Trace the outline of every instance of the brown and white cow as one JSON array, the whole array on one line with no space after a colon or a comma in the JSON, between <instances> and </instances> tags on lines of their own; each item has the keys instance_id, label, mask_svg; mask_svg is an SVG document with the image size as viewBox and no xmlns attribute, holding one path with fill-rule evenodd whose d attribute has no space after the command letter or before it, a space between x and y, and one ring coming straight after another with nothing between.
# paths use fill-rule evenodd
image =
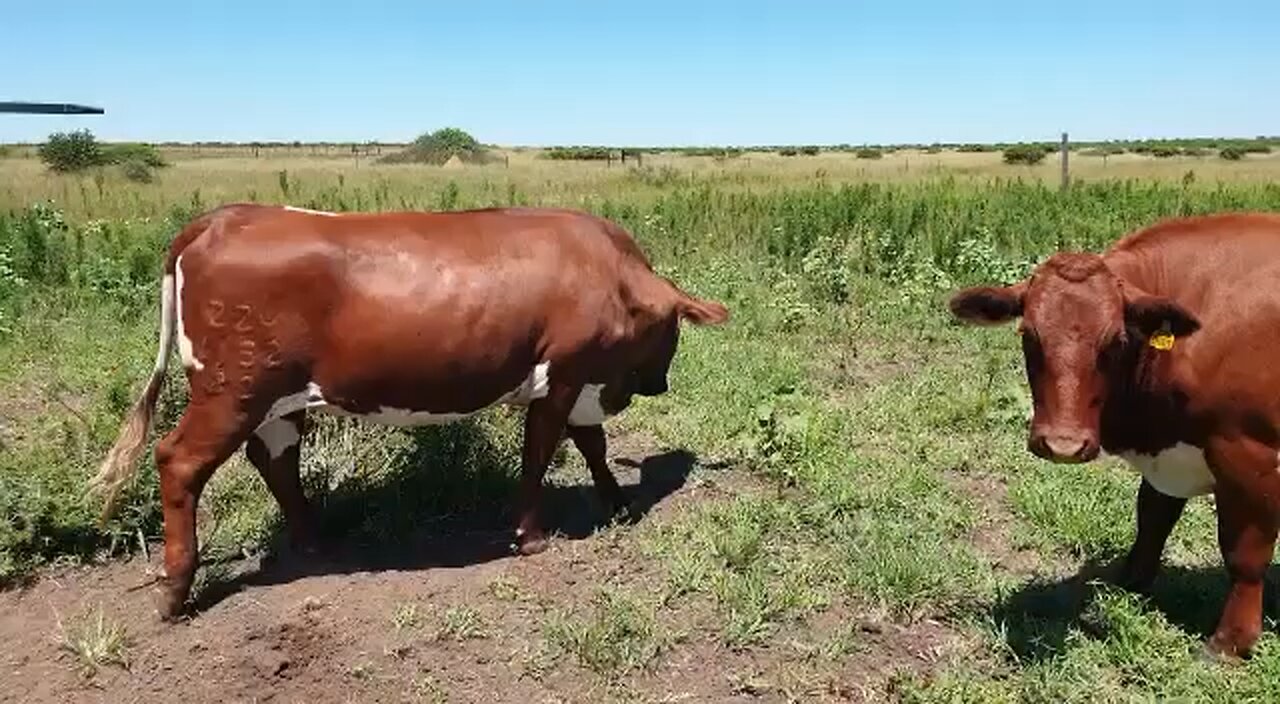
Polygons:
<instances>
[{"instance_id":1,"label":"brown and white cow","mask_svg":"<svg viewBox=\"0 0 1280 704\"><path fill-rule=\"evenodd\" d=\"M614 509L624 506L622 492L607 467L602 420L628 406L632 396L664 394L681 321L717 325L729 317L724 305L692 297L655 272L630 235L614 223L580 212L551 209L494 209L459 212L327 213L284 207L235 203L194 218L172 241L164 268L159 348L152 375L92 484L107 495L106 514L133 472L144 446L173 343L177 343L190 387L190 400L177 427L159 441L155 451L164 516L165 570L158 610L168 619L183 611L198 561L195 528L195 504L212 473L242 445L281 507L295 543L308 544L314 535L299 478L299 452L306 411L327 411L401 426L450 422L499 403L526 406L517 546L523 555L542 551L546 540L537 515L544 472L566 429L588 464L601 498Z\"/></svg>"},{"instance_id":2,"label":"brown and white cow","mask_svg":"<svg viewBox=\"0 0 1280 704\"><path fill-rule=\"evenodd\" d=\"M1022 318L1019 328L1034 410L1027 446L1038 457L1061 463L1088 462L1103 451L1123 457L1144 476L1137 494L1137 537L1123 565L1121 584L1146 593L1156 576L1166 541L1189 497L1211 493L1215 496L1219 544L1232 585L1217 628L1207 645L1210 652L1227 656L1248 654L1260 635L1264 575L1273 556L1280 506L1280 215L1245 213L1170 219L1127 235L1102 254L1057 253L1040 265L1027 280L1007 287L977 287L958 292L949 303L957 318L984 325Z\"/></svg>"}]
</instances>

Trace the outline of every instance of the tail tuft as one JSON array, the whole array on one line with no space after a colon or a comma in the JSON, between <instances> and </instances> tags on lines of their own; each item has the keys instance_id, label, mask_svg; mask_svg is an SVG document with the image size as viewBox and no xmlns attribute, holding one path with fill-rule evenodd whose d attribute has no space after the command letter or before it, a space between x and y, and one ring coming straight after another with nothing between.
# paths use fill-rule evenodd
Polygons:
<instances>
[{"instance_id":1,"label":"tail tuft","mask_svg":"<svg viewBox=\"0 0 1280 704\"><path fill-rule=\"evenodd\" d=\"M144 392L137 400L122 425L117 440L101 464L97 473L89 482L89 488L92 493L103 494L104 504L100 520L104 522L113 515L121 492L136 472L137 464L152 426L155 405L164 382L164 372L153 373Z\"/></svg>"},{"instance_id":2,"label":"tail tuft","mask_svg":"<svg viewBox=\"0 0 1280 704\"><path fill-rule=\"evenodd\" d=\"M177 310L177 294L173 275L167 273L162 281L159 345L154 369L145 390L136 401L121 426L117 440L104 459L97 473L89 482L89 493L103 494L104 504L99 524L109 519L114 512L121 492L136 472L138 460L144 448L153 423L154 410L164 383L168 358L172 348Z\"/></svg>"}]
</instances>

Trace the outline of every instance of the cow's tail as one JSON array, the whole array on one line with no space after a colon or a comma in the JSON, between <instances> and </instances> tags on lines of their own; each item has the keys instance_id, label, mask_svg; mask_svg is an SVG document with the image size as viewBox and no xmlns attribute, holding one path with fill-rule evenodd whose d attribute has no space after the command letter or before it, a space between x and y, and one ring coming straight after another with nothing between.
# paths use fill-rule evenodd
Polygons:
<instances>
[{"instance_id":1,"label":"cow's tail","mask_svg":"<svg viewBox=\"0 0 1280 704\"><path fill-rule=\"evenodd\" d=\"M97 473L90 481L90 492L102 493L104 500L101 521L105 522L114 512L120 492L133 476L152 427L154 411L165 380L167 367L174 340L177 311L177 295L174 273L166 273L162 279L159 341L157 354L152 374L145 388L122 423L117 440L101 464Z\"/></svg>"}]
</instances>

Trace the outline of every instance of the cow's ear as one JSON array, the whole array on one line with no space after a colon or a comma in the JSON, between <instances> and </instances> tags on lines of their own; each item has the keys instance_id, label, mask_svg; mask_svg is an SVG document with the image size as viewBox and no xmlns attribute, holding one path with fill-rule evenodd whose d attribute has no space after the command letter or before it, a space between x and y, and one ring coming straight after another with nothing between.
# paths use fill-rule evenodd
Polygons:
<instances>
[{"instance_id":1,"label":"cow's ear","mask_svg":"<svg viewBox=\"0 0 1280 704\"><path fill-rule=\"evenodd\" d=\"M728 308L719 302L695 298L685 294L677 304L677 309L681 318L697 325L718 325L728 320L729 314Z\"/></svg>"},{"instance_id":2,"label":"cow's ear","mask_svg":"<svg viewBox=\"0 0 1280 704\"><path fill-rule=\"evenodd\" d=\"M1149 337L1161 330L1168 331L1176 337L1182 337L1192 334L1200 328L1200 323L1194 315L1175 301L1164 297L1147 294L1127 286L1124 291L1126 325L1138 329L1144 337Z\"/></svg>"},{"instance_id":3,"label":"cow's ear","mask_svg":"<svg viewBox=\"0 0 1280 704\"><path fill-rule=\"evenodd\" d=\"M1001 287L983 286L964 289L953 295L949 302L949 308L956 318L969 323L981 325L994 325L1008 322L1022 315L1024 297L1027 285L1025 281L1009 286Z\"/></svg>"}]
</instances>

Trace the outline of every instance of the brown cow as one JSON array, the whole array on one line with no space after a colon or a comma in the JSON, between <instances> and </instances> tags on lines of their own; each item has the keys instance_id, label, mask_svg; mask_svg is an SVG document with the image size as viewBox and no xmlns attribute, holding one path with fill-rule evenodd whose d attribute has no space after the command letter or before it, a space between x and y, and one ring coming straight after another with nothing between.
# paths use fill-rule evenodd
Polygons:
<instances>
[{"instance_id":1,"label":"brown cow","mask_svg":"<svg viewBox=\"0 0 1280 704\"><path fill-rule=\"evenodd\" d=\"M235 204L196 217L172 242L164 268L159 349L153 373L92 484L107 494L106 513L132 473L146 440L173 342L177 342L190 388L190 400L176 428L158 442L155 452L164 514L165 568L159 610L168 619L183 611L198 561L194 509L210 475L242 445L280 505L295 544L308 545L314 536L299 477L299 449L307 410L321 410L390 424L415 425L450 422L500 403L526 406L517 546L523 555L542 551L546 541L537 516L542 480L551 455L566 431L585 458L602 499L616 510L624 498L606 463L602 420L628 406L632 395L664 394L682 318L696 324L719 324L729 317L724 305L691 297L654 271L629 234L611 222L580 212L549 209L495 209L440 213L333 214L288 207Z\"/></svg>"},{"instance_id":2,"label":"brown cow","mask_svg":"<svg viewBox=\"0 0 1280 704\"><path fill-rule=\"evenodd\" d=\"M1214 493L1219 543L1232 584L1217 629L1207 644L1210 652L1225 656L1247 655L1260 635L1263 578L1271 560L1280 516L1280 363L1280 214L1221 214L1168 220L1128 235L1102 254L1057 253L1039 266L1029 279L1008 287L977 287L958 292L949 303L957 318L980 324L1003 323L1019 316L1024 359L1034 405L1028 447L1038 457L1061 463L1090 462L1101 450L1123 457L1144 476L1137 494L1137 537L1123 565L1120 583L1146 593L1157 575L1164 546L1189 497Z\"/></svg>"}]
</instances>

